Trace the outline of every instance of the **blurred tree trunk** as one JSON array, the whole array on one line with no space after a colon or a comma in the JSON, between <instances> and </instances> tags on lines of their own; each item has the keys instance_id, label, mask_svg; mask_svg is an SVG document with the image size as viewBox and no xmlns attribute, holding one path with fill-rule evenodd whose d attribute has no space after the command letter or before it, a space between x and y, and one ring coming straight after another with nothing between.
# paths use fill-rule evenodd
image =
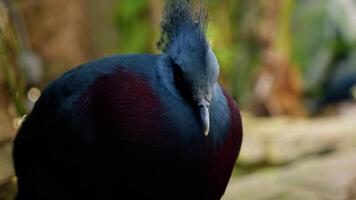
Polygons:
<instances>
[{"instance_id":1,"label":"blurred tree trunk","mask_svg":"<svg viewBox=\"0 0 356 200\"><path fill-rule=\"evenodd\" d=\"M299 73L291 61L289 53L291 50L291 38L290 25L294 2L294 0L273 0L269 1L261 1L261 9L262 13L261 20L258 31L258 38L262 46L262 54L261 63L262 67L257 79L257 81L254 92L255 94L255 103L254 107L257 113L261 113L272 115L303 115L304 113L302 102L302 87Z\"/></svg>"},{"instance_id":2,"label":"blurred tree trunk","mask_svg":"<svg viewBox=\"0 0 356 200\"><path fill-rule=\"evenodd\" d=\"M25 84L25 80L22 67L21 69L21 52L20 43L18 39L18 35L15 29L10 16L8 7L2 2L0 2L0 56L0 68L1 72L0 79L0 95L2 96L1 101L2 105L9 107L11 103L14 106L13 113L20 116L26 113L25 107L23 103Z\"/></svg>"},{"instance_id":3,"label":"blurred tree trunk","mask_svg":"<svg viewBox=\"0 0 356 200\"><path fill-rule=\"evenodd\" d=\"M152 31L150 35L152 35L153 39L151 40L152 42L151 46L152 52L158 52L157 43L158 40L160 36L160 26L161 18L163 7L163 0L151 0L149 1L150 11L150 23L152 28L150 30Z\"/></svg>"},{"instance_id":4,"label":"blurred tree trunk","mask_svg":"<svg viewBox=\"0 0 356 200\"><path fill-rule=\"evenodd\" d=\"M45 68L45 75L46 81L52 80L65 71L73 67L83 63L94 57L95 53L89 27L90 23L89 21L90 5L89 1L83 0L19 0L18 2L25 19L30 40L30 44L36 53L40 55L43 60Z\"/></svg>"},{"instance_id":5,"label":"blurred tree trunk","mask_svg":"<svg viewBox=\"0 0 356 200\"><path fill-rule=\"evenodd\" d=\"M25 113L25 109L23 103L23 95L24 81L21 70L20 65L19 53L20 51L16 33L13 27L12 20L9 14L9 10L1 0L0 2L0 199L12 199L14 195L14 191L8 192L8 185L10 185L14 188L13 184L11 184L14 173L12 165L12 155L11 157L12 142L15 135L15 127L16 117Z\"/></svg>"}]
</instances>

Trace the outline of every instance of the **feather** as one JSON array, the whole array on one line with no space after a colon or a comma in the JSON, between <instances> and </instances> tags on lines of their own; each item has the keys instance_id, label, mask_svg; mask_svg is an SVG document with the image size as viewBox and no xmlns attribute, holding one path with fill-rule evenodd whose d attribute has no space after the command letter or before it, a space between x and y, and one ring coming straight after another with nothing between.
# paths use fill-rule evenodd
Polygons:
<instances>
[{"instance_id":1,"label":"feather","mask_svg":"<svg viewBox=\"0 0 356 200\"><path fill-rule=\"evenodd\" d=\"M163 13L163 18L161 22L161 35L159 40L157 43L158 49L164 52L166 52L172 42L176 38L181 34L185 33L192 34L199 38L205 39L205 34L207 27L207 11L205 3L203 0L199 0L198 9L195 9L193 1L189 0L166 0L165 7Z\"/></svg>"}]
</instances>

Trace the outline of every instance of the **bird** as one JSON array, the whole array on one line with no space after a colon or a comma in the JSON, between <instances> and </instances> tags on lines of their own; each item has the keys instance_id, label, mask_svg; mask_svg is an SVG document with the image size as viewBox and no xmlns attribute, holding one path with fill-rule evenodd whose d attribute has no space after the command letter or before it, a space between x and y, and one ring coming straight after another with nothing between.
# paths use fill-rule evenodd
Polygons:
<instances>
[{"instance_id":1,"label":"bird","mask_svg":"<svg viewBox=\"0 0 356 200\"><path fill-rule=\"evenodd\" d=\"M352 62L344 61L343 63L336 65L336 68L331 70L330 74L321 86L319 94L321 93L320 97L309 98L307 102L311 115L315 115L319 113L330 106L334 105L334 106L339 104L343 102L354 101L356 98L356 67L348 64Z\"/></svg>"},{"instance_id":2,"label":"bird","mask_svg":"<svg viewBox=\"0 0 356 200\"><path fill-rule=\"evenodd\" d=\"M207 6L203 1L197 6L188 0L166 0L161 21L161 38L158 43L161 54L136 54L114 55L88 62L68 71L45 88L30 114L24 120L15 138L13 156L18 185L17 200L47 200L102 199L109 200L125 199L218 200L223 196L241 148L242 140L242 125L240 111L235 101L218 83L219 73L219 63L206 37L207 23Z\"/></svg>"}]
</instances>

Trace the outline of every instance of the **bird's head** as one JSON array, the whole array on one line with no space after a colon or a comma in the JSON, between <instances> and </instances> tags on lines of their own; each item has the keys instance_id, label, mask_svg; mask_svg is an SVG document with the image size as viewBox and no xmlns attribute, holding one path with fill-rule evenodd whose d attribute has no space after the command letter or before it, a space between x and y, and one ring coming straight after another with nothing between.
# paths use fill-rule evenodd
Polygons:
<instances>
[{"instance_id":1,"label":"bird's head","mask_svg":"<svg viewBox=\"0 0 356 200\"><path fill-rule=\"evenodd\" d=\"M210 125L210 119L209 115L210 105L213 95L213 89L217 81L219 73L219 65L215 55L209 45L205 37L206 23L206 13L202 6L199 11L194 11L192 3L187 0L166 0L165 15L162 24L162 35L159 46L167 56L167 64L165 65L171 73L173 84L183 98L187 102L192 106L201 122L203 133L208 136Z\"/></svg>"}]
</instances>

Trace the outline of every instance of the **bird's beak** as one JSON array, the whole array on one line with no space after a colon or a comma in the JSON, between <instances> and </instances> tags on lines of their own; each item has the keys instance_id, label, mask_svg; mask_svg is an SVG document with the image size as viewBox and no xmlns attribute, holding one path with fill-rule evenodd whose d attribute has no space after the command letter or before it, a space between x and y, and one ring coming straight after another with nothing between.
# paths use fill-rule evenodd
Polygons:
<instances>
[{"instance_id":1,"label":"bird's beak","mask_svg":"<svg viewBox=\"0 0 356 200\"><path fill-rule=\"evenodd\" d=\"M209 109L210 105L209 102L204 99L203 100L202 99L198 105L199 107L199 112L202 124L203 130L205 136L208 136L210 127Z\"/></svg>"}]
</instances>

